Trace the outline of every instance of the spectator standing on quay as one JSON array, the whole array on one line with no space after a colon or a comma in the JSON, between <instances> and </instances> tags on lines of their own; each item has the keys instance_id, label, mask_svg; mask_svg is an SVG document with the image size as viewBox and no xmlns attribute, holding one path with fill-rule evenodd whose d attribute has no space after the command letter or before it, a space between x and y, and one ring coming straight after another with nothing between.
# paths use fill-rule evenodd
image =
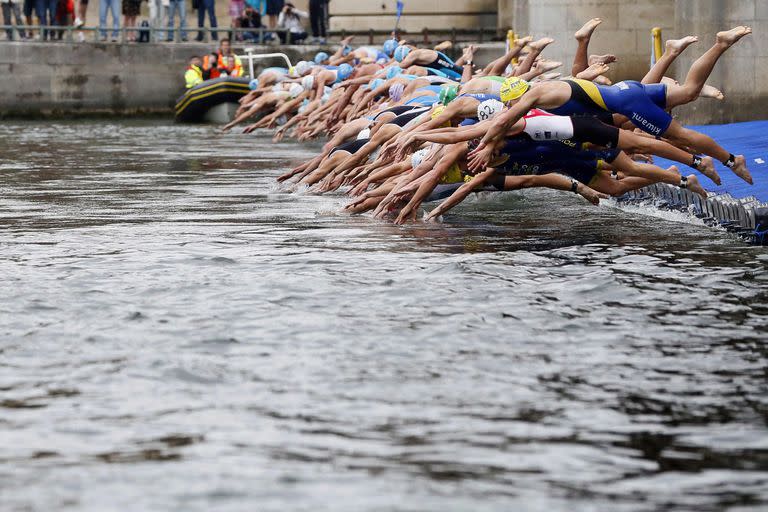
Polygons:
<instances>
[{"instance_id":1,"label":"spectator standing on quay","mask_svg":"<svg viewBox=\"0 0 768 512\"><path fill-rule=\"evenodd\" d=\"M56 15L58 0L37 0L38 4L38 14L40 18L40 26L54 26L56 19ZM46 29L42 31L40 36L42 40L54 40L54 31Z\"/></svg>"},{"instance_id":2,"label":"spectator standing on quay","mask_svg":"<svg viewBox=\"0 0 768 512\"><path fill-rule=\"evenodd\" d=\"M101 41L106 41L107 37L106 25L107 21L107 14L110 10L112 17L113 30L112 33L112 42L116 42L118 38L119 22L119 0L100 0L99 7L99 19L100 37Z\"/></svg>"},{"instance_id":3,"label":"spectator standing on quay","mask_svg":"<svg viewBox=\"0 0 768 512\"><path fill-rule=\"evenodd\" d=\"M180 22L179 29L181 33L181 40L185 42L187 41L186 23L186 7L185 0L170 0L169 6L168 25L168 30L167 41L170 42L174 40L174 19L177 11L179 14Z\"/></svg>"},{"instance_id":4,"label":"spectator standing on quay","mask_svg":"<svg viewBox=\"0 0 768 512\"><path fill-rule=\"evenodd\" d=\"M169 0L148 0L149 6L149 10L150 26L156 29L156 40L162 40L164 36L163 31L159 29L166 27L169 8Z\"/></svg>"},{"instance_id":5,"label":"spectator standing on quay","mask_svg":"<svg viewBox=\"0 0 768 512\"><path fill-rule=\"evenodd\" d=\"M57 3L55 23L56 26L69 26L72 21L74 13L74 0L58 0ZM63 30L57 30L55 38L60 40L63 38L64 32ZM51 39L54 38L52 34Z\"/></svg>"},{"instance_id":6,"label":"spectator standing on quay","mask_svg":"<svg viewBox=\"0 0 768 512\"><path fill-rule=\"evenodd\" d=\"M303 41L308 35L304 28L301 20L309 17L308 13L295 8L292 3L287 2L280 14L278 20L278 26L288 30L291 36L290 43L297 43ZM287 42L287 34L280 32L278 34L283 44Z\"/></svg>"},{"instance_id":7,"label":"spectator standing on quay","mask_svg":"<svg viewBox=\"0 0 768 512\"><path fill-rule=\"evenodd\" d=\"M327 31L328 9L329 0L309 0L309 14L312 33L313 38L312 42L322 44L326 44Z\"/></svg>"},{"instance_id":8,"label":"spectator standing on quay","mask_svg":"<svg viewBox=\"0 0 768 512\"><path fill-rule=\"evenodd\" d=\"M22 11L25 18L25 24L30 27L34 25L34 21L32 16L33 12L34 12L38 19L38 22L41 16L40 10L40 6L36 0L24 0L23 7ZM32 39L35 35L31 29L27 32L22 34L22 36L28 39Z\"/></svg>"},{"instance_id":9,"label":"spectator standing on quay","mask_svg":"<svg viewBox=\"0 0 768 512\"><path fill-rule=\"evenodd\" d=\"M284 4L284 0L266 0L266 13L268 17L268 27L272 29L276 28L278 23L278 17L282 11Z\"/></svg>"},{"instance_id":10,"label":"spectator standing on quay","mask_svg":"<svg viewBox=\"0 0 768 512\"><path fill-rule=\"evenodd\" d=\"M215 13L215 0L197 0L198 4L198 28L201 29L205 26L205 14L208 13L209 23L211 29L217 29L217 21ZM199 41L203 41L204 37L203 31L199 30L196 40ZM212 40L218 40L218 34L216 30L212 30L211 35Z\"/></svg>"},{"instance_id":11,"label":"spectator standing on quay","mask_svg":"<svg viewBox=\"0 0 768 512\"><path fill-rule=\"evenodd\" d=\"M124 17L124 28L136 27L136 19L140 12L141 0L122 0L122 13ZM137 38L137 34L135 30L133 30L126 33L126 40L129 42L136 42Z\"/></svg>"},{"instance_id":12,"label":"spectator standing on quay","mask_svg":"<svg viewBox=\"0 0 768 512\"><path fill-rule=\"evenodd\" d=\"M79 0L76 5L75 12L75 19L73 24L74 28L79 28L85 25L86 16L88 3L88 0Z\"/></svg>"},{"instance_id":13,"label":"spectator standing on quay","mask_svg":"<svg viewBox=\"0 0 768 512\"><path fill-rule=\"evenodd\" d=\"M11 18L12 13L16 21L15 25L23 25L23 21L21 15L21 10L17 0L2 0L2 4L3 24L7 26L13 25ZM14 40L14 29L6 29L7 37L8 40ZM20 30L21 39L25 38L25 33Z\"/></svg>"}]
</instances>

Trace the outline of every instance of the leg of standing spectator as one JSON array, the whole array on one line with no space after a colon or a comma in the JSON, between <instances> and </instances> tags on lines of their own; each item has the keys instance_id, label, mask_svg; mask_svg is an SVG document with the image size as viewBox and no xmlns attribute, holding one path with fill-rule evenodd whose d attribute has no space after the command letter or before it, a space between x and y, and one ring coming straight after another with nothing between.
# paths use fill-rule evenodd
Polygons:
<instances>
[{"instance_id":1,"label":"leg of standing spectator","mask_svg":"<svg viewBox=\"0 0 768 512\"><path fill-rule=\"evenodd\" d=\"M205 6L209 16L209 23L212 30L212 40L218 40L218 34L215 29L218 27L217 22L215 11L215 0L203 0Z\"/></svg>"},{"instance_id":2,"label":"leg of standing spectator","mask_svg":"<svg viewBox=\"0 0 768 512\"><path fill-rule=\"evenodd\" d=\"M203 30L205 19L206 10L202 1L198 5L197 13L198 15L198 34L195 41L203 41L204 37Z\"/></svg>"},{"instance_id":3,"label":"leg of standing spectator","mask_svg":"<svg viewBox=\"0 0 768 512\"><path fill-rule=\"evenodd\" d=\"M7 26L11 26L10 9L11 4L2 3L2 8L3 24ZM12 29L6 29L7 39L12 41L13 37L13 33Z\"/></svg>"},{"instance_id":4,"label":"leg of standing spectator","mask_svg":"<svg viewBox=\"0 0 768 512\"><path fill-rule=\"evenodd\" d=\"M111 10L113 26L112 39L113 41L117 41L119 36L120 20L120 0L111 0L110 6Z\"/></svg>"},{"instance_id":5,"label":"leg of standing spectator","mask_svg":"<svg viewBox=\"0 0 768 512\"><path fill-rule=\"evenodd\" d=\"M12 8L16 26L23 26L24 24L21 13L20 5L18 0L12 4ZM21 39L25 38L24 37L24 31L18 28L17 30Z\"/></svg>"},{"instance_id":6,"label":"leg of standing spectator","mask_svg":"<svg viewBox=\"0 0 768 512\"><path fill-rule=\"evenodd\" d=\"M313 41L317 40L319 36L319 29L321 13L320 12L320 8L321 0L309 0L309 15Z\"/></svg>"},{"instance_id":7,"label":"leg of standing spectator","mask_svg":"<svg viewBox=\"0 0 768 512\"><path fill-rule=\"evenodd\" d=\"M329 0L321 0L321 8L320 31L320 36L324 45L327 37L328 24L329 14Z\"/></svg>"},{"instance_id":8,"label":"leg of standing spectator","mask_svg":"<svg viewBox=\"0 0 768 512\"><path fill-rule=\"evenodd\" d=\"M168 8L168 20L167 25L168 29L167 40L169 43L175 39L174 20L176 14L177 4L177 0L170 0Z\"/></svg>"},{"instance_id":9,"label":"leg of standing spectator","mask_svg":"<svg viewBox=\"0 0 768 512\"><path fill-rule=\"evenodd\" d=\"M180 27L181 37L182 41L187 41L186 22L186 3L184 0L180 0L178 3L180 15Z\"/></svg>"},{"instance_id":10,"label":"leg of standing spectator","mask_svg":"<svg viewBox=\"0 0 768 512\"><path fill-rule=\"evenodd\" d=\"M99 0L99 18L100 40L106 40L107 36L106 29L107 14L110 0Z\"/></svg>"}]
</instances>

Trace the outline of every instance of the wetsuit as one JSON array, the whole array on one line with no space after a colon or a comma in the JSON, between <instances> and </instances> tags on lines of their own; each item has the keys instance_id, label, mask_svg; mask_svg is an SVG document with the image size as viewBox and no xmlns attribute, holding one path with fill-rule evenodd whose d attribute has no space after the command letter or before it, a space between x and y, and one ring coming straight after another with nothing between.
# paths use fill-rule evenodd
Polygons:
<instances>
[{"instance_id":1,"label":"wetsuit","mask_svg":"<svg viewBox=\"0 0 768 512\"><path fill-rule=\"evenodd\" d=\"M438 51L436 59L432 62L422 66L424 67L438 71L442 73L449 78L452 78L458 80L462 78L463 68L455 64L452 59L451 59L443 53Z\"/></svg>"},{"instance_id":2,"label":"wetsuit","mask_svg":"<svg viewBox=\"0 0 768 512\"><path fill-rule=\"evenodd\" d=\"M349 153L354 154L370 140L370 138L360 138L362 139L357 139L350 142L347 142L333 148L329 154L329 156L333 155L336 151L344 151Z\"/></svg>"},{"instance_id":3,"label":"wetsuit","mask_svg":"<svg viewBox=\"0 0 768 512\"><path fill-rule=\"evenodd\" d=\"M597 85L587 80L575 79L564 80L571 86L571 98L560 107L548 109L551 113L562 115L585 114L599 114L607 111L624 115L636 126L642 130L654 136L662 135L668 128L672 121L671 115L665 111L666 105L666 84L645 84L635 81L624 81L608 86Z\"/></svg>"}]
</instances>

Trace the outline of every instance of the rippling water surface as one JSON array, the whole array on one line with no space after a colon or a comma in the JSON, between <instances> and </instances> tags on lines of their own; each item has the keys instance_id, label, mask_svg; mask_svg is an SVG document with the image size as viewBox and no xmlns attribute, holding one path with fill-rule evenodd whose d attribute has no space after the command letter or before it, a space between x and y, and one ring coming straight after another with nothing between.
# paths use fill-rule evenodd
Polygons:
<instances>
[{"instance_id":1,"label":"rippling water surface","mask_svg":"<svg viewBox=\"0 0 768 512\"><path fill-rule=\"evenodd\" d=\"M768 252L691 222L677 222L606 206L592 208L568 193L534 192L481 199L460 207L441 224L399 228L364 217L351 218L337 213L344 199L282 193L273 179L291 163L311 155L318 145L272 144L267 137L216 134L212 128L165 125L149 122L5 123L0 127L1 225L0 322L0 510L334 510L535 510L764 510L768 505Z\"/></svg>"}]
</instances>

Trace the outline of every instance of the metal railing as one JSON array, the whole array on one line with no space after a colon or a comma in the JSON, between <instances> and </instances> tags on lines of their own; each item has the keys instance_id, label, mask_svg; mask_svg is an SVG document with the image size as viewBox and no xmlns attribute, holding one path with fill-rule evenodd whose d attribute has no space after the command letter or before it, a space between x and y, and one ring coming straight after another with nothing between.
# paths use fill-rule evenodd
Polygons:
<instances>
[{"instance_id":1,"label":"metal railing","mask_svg":"<svg viewBox=\"0 0 768 512\"><path fill-rule=\"evenodd\" d=\"M32 25L0 25L0 32L11 33L14 41L29 40L20 37L22 32L37 34L36 40L40 40L40 33L53 34L52 42L60 41L69 42L97 42L112 41L115 30L110 27L82 27L50 25L46 26ZM214 33L221 37L228 37L237 42L293 44L293 35L287 29L249 28L232 28L188 27L183 30L187 35L186 41L195 42L197 33L203 35L202 42L210 42ZM426 27L419 32L398 31L395 35L398 39L405 38L416 44L429 46L436 42L448 40L455 44L465 42L484 42L504 40L506 30L481 28L475 29L430 29ZM137 42L167 42L169 33L173 42L182 42L182 30L178 27L170 28L158 26L140 27L123 27L116 29L118 33L117 42L125 43L129 41L128 35L134 32L139 40L143 33L145 41L140 40ZM352 35L361 37L358 43L376 44L394 36L392 31L371 29L359 31L342 30L328 32L329 37L339 40ZM285 43L278 37L280 33L284 34ZM107 37L99 37L103 32ZM297 44L307 44L300 40Z\"/></svg>"},{"instance_id":2,"label":"metal railing","mask_svg":"<svg viewBox=\"0 0 768 512\"><path fill-rule=\"evenodd\" d=\"M280 28L273 29L263 28L231 28L189 27L182 29L178 27L121 27L114 29L108 26L102 28L93 26L83 27L52 25L0 25L0 34L12 35L0 43L17 41L42 42L116 42L125 43L129 42L129 35L135 34L137 42L209 42L213 40L213 36L228 37L235 42L268 43L275 42L282 43L279 34L284 34L285 44L292 44L292 33L286 29ZM34 34L32 39L22 37L22 34ZM197 40L196 34L203 34L202 40ZM119 33L117 37L113 37L115 32Z\"/></svg>"}]
</instances>

